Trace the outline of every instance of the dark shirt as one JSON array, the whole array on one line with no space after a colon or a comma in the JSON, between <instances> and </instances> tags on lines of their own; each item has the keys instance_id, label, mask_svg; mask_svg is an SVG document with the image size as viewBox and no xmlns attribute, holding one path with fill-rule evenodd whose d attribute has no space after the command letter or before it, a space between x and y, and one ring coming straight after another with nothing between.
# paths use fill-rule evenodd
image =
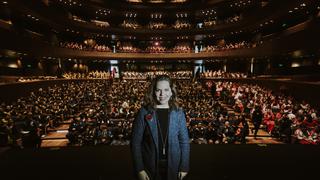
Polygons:
<instances>
[{"instance_id":1,"label":"dark shirt","mask_svg":"<svg viewBox=\"0 0 320 180\"><path fill-rule=\"evenodd\" d=\"M252 118L253 122L257 123L261 123L261 122L263 118L263 114L261 110L255 110L252 115Z\"/></svg>"},{"instance_id":2,"label":"dark shirt","mask_svg":"<svg viewBox=\"0 0 320 180\"><path fill-rule=\"evenodd\" d=\"M160 159L167 159L168 141L168 134L169 116L169 109L157 109L158 130L159 154ZM165 155L163 155L163 143L165 143L166 144L165 149Z\"/></svg>"}]
</instances>

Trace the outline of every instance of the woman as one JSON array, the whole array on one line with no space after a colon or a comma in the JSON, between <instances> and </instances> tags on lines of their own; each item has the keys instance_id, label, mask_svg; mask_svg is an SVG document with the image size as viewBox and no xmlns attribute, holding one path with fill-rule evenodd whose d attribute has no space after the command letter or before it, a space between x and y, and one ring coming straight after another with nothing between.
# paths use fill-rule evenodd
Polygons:
<instances>
[{"instance_id":1,"label":"woman","mask_svg":"<svg viewBox=\"0 0 320 180\"><path fill-rule=\"evenodd\" d=\"M134 122L132 136L131 145L134 167L139 180L161 180L165 179L170 180L183 179L189 170L189 157L190 147L185 115L182 109L178 108L176 101L177 101L177 95L175 87L171 79L167 76L158 76L151 83L145 97L143 106Z\"/></svg>"}]
</instances>

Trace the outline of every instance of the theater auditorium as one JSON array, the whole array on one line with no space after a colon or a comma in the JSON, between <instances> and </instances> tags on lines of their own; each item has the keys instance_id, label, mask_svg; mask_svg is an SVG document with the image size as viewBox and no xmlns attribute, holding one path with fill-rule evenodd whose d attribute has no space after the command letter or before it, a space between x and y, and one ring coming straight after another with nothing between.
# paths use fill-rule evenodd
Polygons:
<instances>
[{"instance_id":1,"label":"theater auditorium","mask_svg":"<svg viewBox=\"0 0 320 180\"><path fill-rule=\"evenodd\" d=\"M145 101L148 89L153 79L163 75L169 76L176 85L177 104L183 111L188 132L190 147L190 169L184 180L284 179L318 179L320 156L320 60L320 1L316 0L22 0L0 0L0 180L22 179L43 180L47 179L102 180L127 180L136 178L131 149L131 141L134 123Z\"/></svg>"}]
</instances>

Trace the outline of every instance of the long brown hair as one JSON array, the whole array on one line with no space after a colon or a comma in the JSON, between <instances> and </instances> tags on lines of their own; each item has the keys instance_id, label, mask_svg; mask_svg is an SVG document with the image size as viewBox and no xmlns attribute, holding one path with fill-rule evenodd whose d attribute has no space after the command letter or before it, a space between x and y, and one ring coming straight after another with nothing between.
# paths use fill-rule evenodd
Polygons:
<instances>
[{"instance_id":1,"label":"long brown hair","mask_svg":"<svg viewBox=\"0 0 320 180\"><path fill-rule=\"evenodd\" d=\"M169 101L169 109L172 110L176 110L178 109L177 96L176 86L172 79L167 75L159 75L152 80L150 85L145 95L143 105L149 110L153 110L156 108L157 102L155 92L157 82L161 81L165 81L169 82L170 87L172 92L172 95Z\"/></svg>"}]
</instances>

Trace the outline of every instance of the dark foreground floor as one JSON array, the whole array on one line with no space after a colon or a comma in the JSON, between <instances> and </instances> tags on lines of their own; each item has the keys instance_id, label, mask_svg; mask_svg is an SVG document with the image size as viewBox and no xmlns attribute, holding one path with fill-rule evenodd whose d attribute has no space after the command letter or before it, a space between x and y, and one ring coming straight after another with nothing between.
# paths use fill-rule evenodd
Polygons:
<instances>
[{"instance_id":1,"label":"dark foreground floor","mask_svg":"<svg viewBox=\"0 0 320 180\"><path fill-rule=\"evenodd\" d=\"M242 180L253 179L257 180L262 179L281 179L285 180L298 179L304 180L310 178L320 179L320 146L292 145L265 145L265 146L250 144L252 145L191 145L191 168L188 179L197 180L215 180L240 179ZM52 179L59 180L63 179L76 180L105 180L132 179L132 167L129 146L101 146L97 147L75 147L55 149L41 149L36 151L28 149L18 150L11 149L1 153L0 158L0 180L18 179L21 180L27 179L34 180L40 180Z\"/></svg>"}]
</instances>

